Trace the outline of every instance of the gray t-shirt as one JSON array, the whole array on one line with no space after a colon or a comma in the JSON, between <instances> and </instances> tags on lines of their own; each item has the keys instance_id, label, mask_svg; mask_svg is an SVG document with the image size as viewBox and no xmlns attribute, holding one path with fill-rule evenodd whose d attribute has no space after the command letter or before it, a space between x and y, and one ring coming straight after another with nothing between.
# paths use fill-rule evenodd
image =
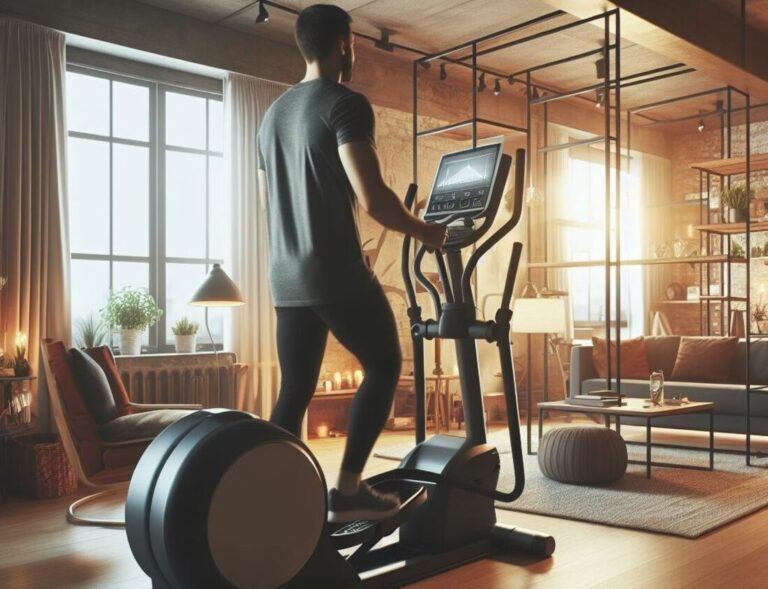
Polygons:
<instances>
[{"instance_id":1,"label":"gray t-shirt","mask_svg":"<svg viewBox=\"0 0 768 589\"><path fill-rule=\"evenodd\" d=\"M338 146L355 141L374 141L374 116L371 106L364 96L330 80L321 78L296 84L273 103L265 115L258 134L259 167L266 171L268 183L267 201L270 256L270 281L274 306L310 306L334 303L352 298L372 287L374 277L363 256L358 228L356 199L338 154Z\"/></svg>"}]
</instances>

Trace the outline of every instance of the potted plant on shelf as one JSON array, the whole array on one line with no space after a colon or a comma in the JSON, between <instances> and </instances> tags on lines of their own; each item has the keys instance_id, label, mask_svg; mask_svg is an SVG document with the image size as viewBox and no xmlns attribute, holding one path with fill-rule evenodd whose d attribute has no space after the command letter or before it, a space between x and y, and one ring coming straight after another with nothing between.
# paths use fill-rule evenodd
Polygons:
<instances>
[{"instance_id":1,"label":"potted plant on shelf","mask_svg":"<svg viewBox=\"0 0 768 589\"><path fill-rule=\"evenodd\" d=\"M751 314L758 334L764 334L768 332L768 304L764 303L755 303Z\"/></svg>"},{"instance_id":2,"label":"potted plant on shelf","mask_svg":"<svg viewBox=\"0 0 768 589\"><path fill-rule=\"evenodd\" d=\"M125 355L139 355L141 351L141 335L145 329L155 324L162 314L151 294L146 289L128 287L119 291L111 293L106 306L102 312L104 320L111 329L120 329L120 354Z\"/></svg>"},{"instance_id":3,"label":"potted plant on shelf","mask_svg":"<svg viewBox=\"0 0 768 589\"><path fill-rule=\"evenodd\" d=\"M82 349L93 348L104 345L106 341L108 333L105 325L99 318L89 314L87 317L80 319L77 323L76 345Z\"/></svg>"},{"instance_id":4,"label":"potted plant on shelf","mask_svg":"<svg viewBox=\"0 0 768 589\"><path fill-rule=\"evenodd\" d=\"M749 200L754 194L754 190L747 191L745 185L740 184L730 187L724 187L721 191L720 195L724 206L728 207L728 221L732 223L740 223L745 221L749 205Z\"/></svg>"},{"instance_id":5,"label":"potted plant on shelf","mask_svg":"<svg viewBox=\"0 0 768 589\"><path fill-rule=\"evenodd\" d=\"M196 335L198 331L198 324L189 320L187 317L182 317L171 328L175 338L175 349L177 353L194 353L196 350Z\"/></svg>"}]
</instances>

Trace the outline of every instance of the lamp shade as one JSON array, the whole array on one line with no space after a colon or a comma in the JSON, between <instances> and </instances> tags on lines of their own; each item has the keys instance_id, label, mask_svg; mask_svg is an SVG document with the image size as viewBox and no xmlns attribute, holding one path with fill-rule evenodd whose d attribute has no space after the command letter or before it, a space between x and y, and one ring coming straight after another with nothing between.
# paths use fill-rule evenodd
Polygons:
<instances>
[{"instance_id":1,"label":"lamp shade","mask_svg":"<svg viewBox=\"0 0 768 589\"><path fill-rule=\"evenodd\" d=\"M209 307L239 306L246 303L239 289L222 268L219 264L215 264L203 282L197 290L189 302L190 305Z\"/></svg>"},{"instance_id":2,"label":"lamp shade","mask_svg":"<svg viewBox=\"0 0 768 589\"><path fill-rule=\"evenodd\" d=\"M512 331L518 333L565 334L568 330L565 299L560 298L520 298L515 300L513 308Z\"/></svg>"}]
</instances>

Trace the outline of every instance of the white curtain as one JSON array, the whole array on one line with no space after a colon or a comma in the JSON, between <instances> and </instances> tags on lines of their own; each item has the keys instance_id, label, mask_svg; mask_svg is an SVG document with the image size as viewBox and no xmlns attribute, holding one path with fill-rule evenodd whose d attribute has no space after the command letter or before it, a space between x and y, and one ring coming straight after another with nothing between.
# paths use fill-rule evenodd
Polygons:
<instances>
[{"instance_id":1,"label":"white curtain","mask_svg":"<svg viewBox=\"0 0 768 589\"><path fill-rule=\"evenodd\" d=\"M232 228L233 256L232 277L241 288L247 304L233 312L232 347L240 361L249 365L245 398L240 409L268 418L276 399L279 379L275 339L275 320L268 280L268 250L267 219L258 190L257 135L263 116L268 108L286 89L284 85L237 74L229 74L225 84L224 98L233 211Z\"/></svg>"},{"instance_id":2,"label":"white curtain","mask_svg":"<svg viewBox=\"0 0 768 589\"><path fill-rule=\"evenodd\" d=\"M64 87L65 65L65 40L62 34L40 26L0 16L0 275L8 281L0 293L0 344L10 353L16 331L20 331L28 336L28 356L34 374L40 374L38 363L40 339L46 337L68 340L70 332L68 227L66 179L66 133ZM49 427L48 397L40 386L33 411L37 416L37 424L42 430Z\"/></svg>"},{"instance_id":3,"label":"white curtain","mask_svg":"<svg viewBox=\"0 0 768 589\"><path fill-rule=\"evenodd\" d=\"M547 153L546 198L547 248L547 261L564 261L568 259L565 249L569 246L562 237L559 221L567 218L566 209L569 205L568 191L569 187L570 149L560 149ZM564 145L570 141L570 135L567 128L550 123L547 127L547 145ZM568 291L568 278L566 269L549 269L548 274L548 285L550 289ZM566 341L571 341L574 335L571 298L570 293L566 298L567 331L563 335Z\"/></svg>"},{"instance_id":4,"label":"white curtain","mask_svg":"<svg viewBox=\"0 0 768 589\"><path fill-rule=\"evenodd\" d=\"M664 209L650 207L647 205L670 202L671 198L672 186L671 163L669 159L645 153L633 152L629 170L638 174L637 190L642 218L641 222L644 239L642 257L654 258L654 250L657 245L670 241L670 222L663 216ZM663 288L661 273L658 266L645 266L644 271L644 291L647 311L645 315L644 333L651 333L651 324L653 317L650 311L650 303L659 299ZM653 219L649 219L649 214L655 215Z\"/></svg>"}]
</instances>

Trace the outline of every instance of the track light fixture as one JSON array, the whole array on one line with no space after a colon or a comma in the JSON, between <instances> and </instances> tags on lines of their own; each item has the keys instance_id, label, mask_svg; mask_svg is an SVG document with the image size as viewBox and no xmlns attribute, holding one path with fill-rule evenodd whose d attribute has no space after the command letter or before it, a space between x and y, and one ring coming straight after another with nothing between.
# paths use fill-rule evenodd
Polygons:
<instances>
[{"instance_id":1,"label":"track light fixture","mask_svg":"<svg viewBox=\"0 0 768 589\"><path fill-rule=\"evenodd\" d=\"M532 93L531 92L531 96L533 99L537 99L541 96L537 87L534 87Z\"/></svg>"},{"instance_id":2,"label":"track light fixture","mask_svg":"<svg viewBox=\"0 0 768 589\"><path fill-rule=\"evenodd\" d=\"M440 70L439 79L442 81L446 79L447 77L447 72L445 63L440 65Z\"/></svg>"},{"instance_id":3,"label":"track light fixture","mask_svg":"<svg viewBox=\"0 0 768 589\"><path fill-rule=\"evenodd\" d=\"M431 67L431 63L428 61L418 61L419 65L425 70L429 70Z\"/></svg>"},{"instance_id":4,"label":"track light fixture","mask_svg":"<svg viewBox=\"0 0 768 589\"><path fill-rule=\"evenodd\" d=\"M256 20L257 24L263 23L267 23L269 20L269 13L263 0L259 2L259 11Z\"/></svg>"},{"instance_id":5,"label":"track light fixture","mask_svg":"<svg viewBox=\"0 0 768 589\"><path fill-rule=\"evenodd\" d=\"M514 85L516 81L513 75L511 73L507 78L507 82L510 86Z\"/></svg>"},{"instance_id":6,"label":"track light fixture","mask_svg":"<svg viewBox=\"0 0 768 589\"><path fill-rule=\"evenodd\" d=\"M700 133L704 132L705 128L705 124L703 116L700 116L697 127L698 132ZM699 114L702 115L702 111L700 111Z\"/></svg>"},{"instance_id":7,"label":"track light fixture","mask_svg":"<svg viewBox=\"0 0 768 589\"><path fill-rule=\"evenodd\" d=\"M394 45L390 41L390 30L383 27L380 31L380 39L374 42L375 47L384 51L390 52L394 52Z\"/></svg>"},{"instance_id":8,"label":"track light fixture","mask_svg":"<svg viewBox=\"0 0 768 589\"><path fill-rule=\"evenodd\" d=\"M596 97L595 108L602 108L604 105L604 93L602 88L598 88L595 93L596 93Z\"/></svg>"},{"instance_id":9,"label":"track light fixture","mask_svg":"<svg viewBox=\"0 0 768 589\"><path fill-rule=\"evenodd\" d=\"M601 58L596 61L595 60L596 75L597 79L604 79L606 76L605 59L601 57Z\"/></svg>"},{"instance_id":10,"label":"track light fixture","mask_svg":"<svg viewBox=\"0 0 768 589\"><path fill-rule=\"evenodd\" d=\"M495 81L494 88L493 92L494 96L499 96L501 92L501 87L500 80L498 77Z\"/></svg>"},{"instance_id":11,"label":"track light fixture","mask_svg":"<svg viewBox=\"0 0 768 589\"><path fill-rule=\"evenodd\" d=\"M477 88L478 92L483 92L487 87L485 79L485 73L483 72L479 75L478 84Z\"/></svg>"}]
</instances>

